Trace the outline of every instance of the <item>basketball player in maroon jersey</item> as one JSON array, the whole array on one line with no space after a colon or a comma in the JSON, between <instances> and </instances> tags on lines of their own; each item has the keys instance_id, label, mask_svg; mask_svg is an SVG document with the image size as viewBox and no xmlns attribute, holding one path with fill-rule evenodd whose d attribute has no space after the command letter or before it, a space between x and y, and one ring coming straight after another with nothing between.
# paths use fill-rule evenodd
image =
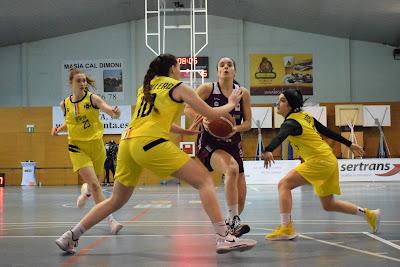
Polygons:
<instances>
[{"instance_id":1,"label":"basketball player in maroon jersey","mask_svg":"<svg viewBox=\"0 0 400 267\"><path fill-rule=\"evenodd\" d=\"M250 231L250 226L241 223L239 216L244 208L246 196L246 184L242 159L243 153L241 145L241 132L248 131L251 127L251 108L249 91L245 88L240 86L235 80L236 69L234 60L228 57L223 57L219 59L217 67L218 77L218 82L209 83L203 84L196 89L197 94L209 105L213 107L221 106L226 104L231 93L235 90L243 90L243 96L239 104L230 112L236 123L231 134L226 138L216 138L207 131L208 120L204 118L201 132L198 137L197 143L198 151L197 155L201 162L206 166L209 171L215 170L223 174L225 178L225 195L228 211L226 223L230 228L232 234L238 237ZM190 106L186 106L185 110L185 114L193 118L197 115Z\"/></svg>"}]
</instances>

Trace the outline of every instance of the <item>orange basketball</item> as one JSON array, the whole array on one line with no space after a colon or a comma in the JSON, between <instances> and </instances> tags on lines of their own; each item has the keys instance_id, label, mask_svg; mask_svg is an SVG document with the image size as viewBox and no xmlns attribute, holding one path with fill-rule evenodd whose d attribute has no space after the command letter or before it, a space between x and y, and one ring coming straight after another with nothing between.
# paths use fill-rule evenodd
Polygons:
<instances>
[{"instance_id":1,"label":"orange basketball","mask_svg":"<svg viewBox=\"0 0 400 267\"><path fill-rule=\"evenodd\" d=\"M232 134L234 124L229 120L227 118L221 117L217 119L210 122L208 126L209 130L210 133L216 137L223 138L227 137L231 132ZM232 120L233 122L233 117Z\"/></svg>"}]
</instances>

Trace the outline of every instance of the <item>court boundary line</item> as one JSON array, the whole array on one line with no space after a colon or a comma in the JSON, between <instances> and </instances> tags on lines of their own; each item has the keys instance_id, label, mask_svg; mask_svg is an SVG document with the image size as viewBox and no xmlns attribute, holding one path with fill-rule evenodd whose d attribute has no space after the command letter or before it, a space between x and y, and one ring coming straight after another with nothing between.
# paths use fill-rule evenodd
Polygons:
<instances>
[{"instance_id":1,"label":"court boundary line","mask_svg":"<svg viewBox=\"0 0 400 267\"><path fill-rule=\"evenodd\" d=\"M400 250L400 246L391 242L390 241L380 237L374 234L368 233L369 232L364 232L362 233L372 238L381 242L394 248L398 250Z\"/></svg>"},{"instance_id":2,"label":"court boundary line","mask_svg":"<svg viewBox=\"0 0 400 267\"><path fill-rule=\"evenodd\" d=\"M319 231L315 232L301 232L304 234L363 234L363 232L353 231L332 231L326 232ZM260 228L252 227L252 229L254 229L266 231L271 231L274 229L264 228Z\"/></svg>"},{"instance_id":3,"label":"court boundary line","mask_svg":"<svg viewBox=\"0 0 400 267\"><path fill-rule=\"evenodd\" d=\"M386 259L398 262L400 262L400 259L380 254L378 254L383 252L381 252L377 253L364 250L358 249L343 245L327 241L315 238L301 234L299 234L299 237L301 237L305 239L312 240L321 243L337 247L357 252L368 255Z\"/></svg>"}]
</instances>

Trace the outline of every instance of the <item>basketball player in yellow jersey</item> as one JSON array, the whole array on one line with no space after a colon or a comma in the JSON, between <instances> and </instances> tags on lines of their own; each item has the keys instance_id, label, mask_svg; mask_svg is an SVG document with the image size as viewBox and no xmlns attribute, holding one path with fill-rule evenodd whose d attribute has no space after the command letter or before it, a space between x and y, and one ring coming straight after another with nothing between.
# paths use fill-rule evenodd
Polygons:
<instances>
[{"instance_id":1,"label":"basketball player in yellow jersey","mask_svg":"<svg viewBox=\"0 0 400 267\"><path fill-rule=\"evenodd\" d=\"M232 93L227 104L217 108L210 108L192 89L179 81L180 67L175 56L168 54L162 54L152 61L144 78L143 85L138 91L136 108L131 122L120 143L117 161L117 168L112 196L94 207L73 229L64 233L55 243L64 251L73 252L76 242L81 235L108 215L122 207L129 199L137 185L140 174L145 167L161 177L171 176L179 178L187 182L199 191L203 207L213 224L217 239L216 249L217 253L224 253L236 250L248 250L255 246L256 241L236 238L229 233L221 212L215 191L212 177L195 161L182 151L172 142L168 140L170 131L175 132L180 132L184 130L171 123L183 112L183 102L188 103L197 112L211 120L223 116L227 117L229 112L237 105L241 98L241 91L238 90Z\"/></svg>"},{"instance_id":2,"label":"basketball player in yellow jersey","mask_svg":"<svg viewBox=\"0 0 400 267\"><path fill-rule=\"evenodd\" d=\"M362 216L369 224L373 233L378 231L381 215L380 210L370 210L366 208L362 208L348 202L334 199L334 194L340 195L338 163L336 158L330 146L321 138L321 134L348 146L351 151L357 155L362 155L364 152L360 146L351 142L340 135L328 129L311 116L305 112L301 111L303 104L303 98L299 90L289 89L283 92L279 97L277 108L278 113L286 118L278 134L264 150L263 154L265 167L268 168L274 160L273 159L272 151L288 138L295 151L300 155L304 162L291 171L284 177L278 183L281 225L272 232L266 235L266 239L271 240L287 240L294 239L297 235L291 220L292 199L291 190L306 184L312 184L315 193L320 199L323 208L327 211L333 211Z\"/></svg>"},{"instance_id":3,"label":"basketball player in yellow jersey","mask_svg":"<svg viewBox=\"0 0 400 267\"><path fill-rule=\"evenodd\" d=\"M96 204L105 199L99 181L103 177L104 171L104 164L106 157L105 148L103 142L103 125L99 118L99 109L113 117L119 117L120 113L118 106L113 108L98 96L91 93L88 89L88 85L94 86L94 81L88 77L81 71L77 69L70 69L69 80L72 91L72 95L63 100L60 105L65 117L65 121L60 127L52 129L52 135L56 135L64 129L68 129L68 149L74 172L78 171L84 182L81 189L81 194L78 198L77 203L78 208L83 208L88 198L92 195ZM112 233L116 235L123 226L115 220L111 214L108 218L108 222Z\"/></svg>"}]
</instances>

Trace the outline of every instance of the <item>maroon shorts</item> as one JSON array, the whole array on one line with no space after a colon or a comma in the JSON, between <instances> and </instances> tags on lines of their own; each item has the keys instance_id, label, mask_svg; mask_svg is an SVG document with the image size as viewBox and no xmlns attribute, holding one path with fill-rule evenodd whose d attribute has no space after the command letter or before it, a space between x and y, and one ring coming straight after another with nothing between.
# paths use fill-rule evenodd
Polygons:
<instances>
[{"instance_id":1,"label":"maroon shorts","mask_svg":"<svg viewBox=\"0 0 400 267\"><path fill-rule=\"evenodd\" d=\"M235 159L239 166L239 173L243 173L244 172L243 161L242 156L243 158L243 152L242 148L241 143L233 143L225 142L227 143L215 142L209 142L206 144L202 144L198 146L198 149L197 156L204 165L210 172L213 171L210 161L213 152L219 149L223 150L229 154Z\"/></svg>"}]
</instances>

